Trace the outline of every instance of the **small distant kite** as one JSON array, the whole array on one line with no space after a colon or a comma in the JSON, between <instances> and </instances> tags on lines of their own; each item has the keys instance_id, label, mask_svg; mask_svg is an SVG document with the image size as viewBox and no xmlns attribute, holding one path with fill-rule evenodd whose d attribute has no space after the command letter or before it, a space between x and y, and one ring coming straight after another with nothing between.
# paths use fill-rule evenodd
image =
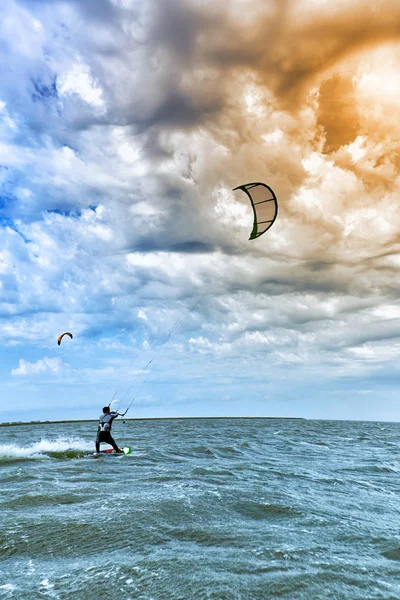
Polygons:
<instances>
[{"instance_id":1,"label":"small distant kite","mask_svg":"<svg viewBox=\"0 0 400 600\"><path fill-rule=\"evenodd\" d=\"M57 341L58 343L58 345L60 345L63 337L66 335L68 335L72 340L73 338L73 337L72 333L68 332L65 332L59 336Z\"/></svg>"},{"instance_id":2,"label":"small distant kite","mask_svg":"<svg viewBox=\"0 0 400 600\"><path fill-rule=\"evenodd\" d=\"M254 222L252 231L250 235L250 240L257 238L267 231L273 224L277 218L278 210L278 205L276 196L272 189L266 184L259 182L249 183L236 187L233 191L240 189L246 193L250 200L253 209L254 217Z\"/></svg>"}]
</instances>

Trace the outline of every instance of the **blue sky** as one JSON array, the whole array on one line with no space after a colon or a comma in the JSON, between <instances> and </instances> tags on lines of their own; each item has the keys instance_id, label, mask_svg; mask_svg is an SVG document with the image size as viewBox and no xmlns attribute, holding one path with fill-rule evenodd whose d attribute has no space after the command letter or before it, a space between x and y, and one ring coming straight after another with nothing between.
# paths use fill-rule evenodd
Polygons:
<instances>
[{"instance_id":1,"label":"blue sky","mask_svg":"<svg viewBox=\"0 0 400 600\"><path fill-rule=\"evenodd\" d=\"M397 355L400 347L399 268L399 183L400 127L396 110L400 89L400 34L392 28L400 9L397 2L385 0L376 8L361 1L328 3L323 0L235 0L219 4L206 0L64 0L4 0L0 27L0 332L1 421L13 420L94 418L114 396L121 411L136 397L129 416L290 416L314 418L400 420ZM244 194L231 188L252 181L264 181L277 192L279 219L264 236L249 242L253 213ZM68 330L75 336L57 345L57 336Z\"/></svg>"}]
</instances>

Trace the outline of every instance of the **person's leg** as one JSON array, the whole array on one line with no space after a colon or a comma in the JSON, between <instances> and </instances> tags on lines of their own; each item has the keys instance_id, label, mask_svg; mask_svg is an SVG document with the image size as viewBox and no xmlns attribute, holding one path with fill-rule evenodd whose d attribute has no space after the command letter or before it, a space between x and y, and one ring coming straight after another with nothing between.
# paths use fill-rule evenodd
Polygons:
<instances>
[{"instance_id":1,"label":"person's leg","mask_svg":"<svg viewBox=\"0 0 400 600\"><path fill-rule=\"evenodd\" d=\"M96 448L96 452L99 453L100 451L100 435L98 434L96 438L95 446Z\"/></svg>"},{"instance_id":2,"label":"person's leg","mask_svg":"<svg viewBox=\"0 0 400 600\"><path fill-rule=\"evenodd\" d=\"M111 434L111 433L108 432L107 438L106 442L112 446L115 451L119 453L121 452L120 449L113 438Z\"/></svg>"}]
</instances>

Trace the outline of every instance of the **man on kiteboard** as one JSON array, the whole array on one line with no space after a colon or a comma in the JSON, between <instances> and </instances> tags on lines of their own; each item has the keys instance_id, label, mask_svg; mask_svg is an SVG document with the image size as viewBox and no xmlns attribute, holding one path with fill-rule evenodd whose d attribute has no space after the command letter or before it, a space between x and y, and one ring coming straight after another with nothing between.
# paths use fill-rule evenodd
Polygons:
<instances>
[{"instance_id":1,"label":"man on kiteboard","mask_svg":"<svg viewBox=\"0 0 400 600\"><path fill-rule=\"evenodd\" d=\"M117 445L111 434L111 429L113 420L118 416L124 416L119 413L114 411L110 411L109 405L103 408L103 414L99 418L99 422L96 441L96 452L99 453L100 451L100 443L107 443L111 445L117 453L122 453L122 451Z\"/></svg>"}]
</instances>

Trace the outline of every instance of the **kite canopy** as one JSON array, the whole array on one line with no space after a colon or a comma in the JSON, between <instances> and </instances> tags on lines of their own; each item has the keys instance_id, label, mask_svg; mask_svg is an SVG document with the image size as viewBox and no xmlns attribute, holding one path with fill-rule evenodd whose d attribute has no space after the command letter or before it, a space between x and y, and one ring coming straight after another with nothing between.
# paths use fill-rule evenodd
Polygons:
<instances>
[{"instance_id":1,"label":"kite canopy","mask_svg":"<svg viewBox=\"0 0 400 600\"><path fill-rule=\"evenodd\" d=\"M248 183L234 188L234 191L240 189L246 193L250 200L254 214L254 220L253 229L250 235L250 240L257 238L267 231L273 224L277 218L278 208L277 199L272 189L266 184L259 182L255 182L253 183Z\"/></svg>"},{"instance_id":2,"label":"kite canopy","mask_svg":"<svg viewBox=\"0 0 400 600\"><path fill-rule=\"evenodd\" d=\"M58 340L58 345L62 344L61 343L62 338L66 335L68 335L72 340L73 338L73 337L72 333L68 332L65 332L59 336L57 342Z\"/></svg>"}]
</instances>

